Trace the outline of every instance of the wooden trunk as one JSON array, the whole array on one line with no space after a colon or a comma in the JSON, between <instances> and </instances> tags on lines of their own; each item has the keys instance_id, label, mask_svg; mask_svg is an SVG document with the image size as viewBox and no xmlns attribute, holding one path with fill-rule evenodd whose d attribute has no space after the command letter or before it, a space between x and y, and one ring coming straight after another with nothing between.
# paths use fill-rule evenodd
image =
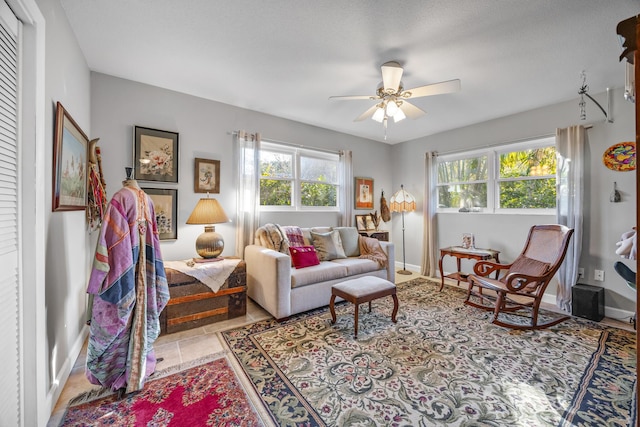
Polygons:
<instances>
[{"instance_id":1,"label":"wooden trunk","mask_svg":"<svg viewBox=\"0 0 640 427\"><path fill-rule=\"evenodd\" d=\"M161 334L173 333L245 315L246 311L246 264L241 260L235 269L216 294L207 286L196 279L179 271L168 268L165 269L170 293L170 300L160 316Z\"/></svg>"}]
</instances>

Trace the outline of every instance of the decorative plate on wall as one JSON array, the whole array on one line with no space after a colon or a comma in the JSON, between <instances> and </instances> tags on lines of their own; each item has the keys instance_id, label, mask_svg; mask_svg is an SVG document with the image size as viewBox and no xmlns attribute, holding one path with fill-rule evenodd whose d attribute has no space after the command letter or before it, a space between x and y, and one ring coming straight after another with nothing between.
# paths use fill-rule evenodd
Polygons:
<instances>
[{"instance_id":1,"label":"decorative plate on wall","mask_svg":"<svg viewBox=\"0 0 640 427\"><path fill-rule=\"evenodd\" d=\"M636 146L635 142L623 142L613 145L606 150L603 155L603 163L608 168L615 171L632 171L636 169Z\"/></svg>"}]
</instances>

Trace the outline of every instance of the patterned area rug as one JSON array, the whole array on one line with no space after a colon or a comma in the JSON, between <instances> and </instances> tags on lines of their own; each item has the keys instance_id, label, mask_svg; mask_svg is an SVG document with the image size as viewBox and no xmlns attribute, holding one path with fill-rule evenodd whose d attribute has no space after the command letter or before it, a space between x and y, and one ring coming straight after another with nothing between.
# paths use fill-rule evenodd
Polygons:
<instances>
[{"instance_id":1,"label":"patterned area rug","mask_svg":"<svg viewBox=\"0 0 640 427\"><path fill-rule=\"evenodd\" d=\"M390 322L391 297L374 301L372 314L363 308L360 313L360 329L357 340L353 338L353 305L345 302L337 307L338 322L331 326L328 310L322 309L300 315L280 323L270 320L221 333L275 423L284 426L430 426L441 425L530 426L635 425L635 334L581 319L571 319L547 330L516 332L490 324L490 313L463 304L465 293L460 289L448 287L438 293L439 284L422 278L398 285L400 305L397 325Z\"/></svg>"},{"instance_id":2,"label":"patterned area rug","mask_svg":"<svg viewBox=\"0 0 640 427\"><path fill-rule=\"evenodd\" d=\"M158 372L145 385L144 389L118 399L117 394L110 393L105 397L100 396L102 389L97 389L97 395L90 393L74 399L67 410L60 425L65 426L236 426L261 426L262 424L239 383L225 356L163 377L164 372Z\"/></svg>"}]
</instances>

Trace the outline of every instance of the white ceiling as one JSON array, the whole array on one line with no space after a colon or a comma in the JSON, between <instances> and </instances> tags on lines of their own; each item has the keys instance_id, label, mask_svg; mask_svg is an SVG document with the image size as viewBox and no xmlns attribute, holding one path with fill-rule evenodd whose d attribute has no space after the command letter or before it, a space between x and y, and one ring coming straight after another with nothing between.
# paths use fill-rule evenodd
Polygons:
<instances>
[{"instance_id":1,"label":"white ceiling","mask_svg":"<svg viewBox=\"0 0 640 427\"><path fill-rule=\"evenodd\" d=\"M383 125L372 120L352 121L375 102L370 100L328 101L330 95L373 95L381 80L380 64L395 60L404 67L403 86L409 88L457 78L463 83L461 92L411 100L415 105L427 111L426 117L389 124L387 143L400 142L571 99L576 99L576 119L580 118L577 104L581 70L585 70L591 95L624 85L624 65L617 60L622 50L616 31L617 22L640 13L640 0L405 0L401 1L355 0L223 0L60 0L91 70L374 140L384 141Z\"/></svg>"}]
</instances>

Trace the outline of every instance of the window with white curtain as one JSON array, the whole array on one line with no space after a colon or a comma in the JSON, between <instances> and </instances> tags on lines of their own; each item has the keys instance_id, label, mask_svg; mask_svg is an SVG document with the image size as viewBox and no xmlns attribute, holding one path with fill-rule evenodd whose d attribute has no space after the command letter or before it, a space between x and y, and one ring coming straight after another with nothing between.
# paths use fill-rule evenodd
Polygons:
<instances>
[{"instance_id":1,"label":"window with white curtain","mask_svg":"<svg viewBox=\"0 0 640 427\"><path fill-rule=\"evenodd\" d=\"M263 140L260 151L260 210L322 210L339 211L339 197L342 185L339 170L339 154L271 142Z\"/></svg>"},{"instance_id":2,"label":"window with white curtain","mask_svg":"<svg viewBox=\"0 0 640 427\"><path fill-rule=\"evenodd\" d=\"M437 164L438 170L437 178L438 212L527 213L553 214L556 206L556 156L555 141L553 137L546 137L492 148L439 156Z\"/></svg>"}]
</instances>

